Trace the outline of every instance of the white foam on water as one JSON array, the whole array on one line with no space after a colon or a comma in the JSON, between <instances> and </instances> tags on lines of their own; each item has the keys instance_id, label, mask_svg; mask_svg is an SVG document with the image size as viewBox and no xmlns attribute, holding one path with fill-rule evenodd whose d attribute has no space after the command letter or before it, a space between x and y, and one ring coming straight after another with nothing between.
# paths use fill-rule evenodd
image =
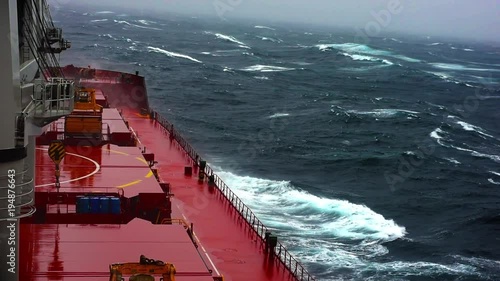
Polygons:
<instances>
[{"instance_id":1,"label":"white foam on water","mask_svg":"<svg viewBox=\"0 0 500 281\"><path fill-rule=\"evenodd\" d=\"M136 21L144 25L149 25L154 24L157 22L146 20L138 20Z\"/></svg>"},{"instance_id":2,"label":"white foam on water","mask_svg":"<svg viewBox=\"0 0 500 281\"><path fill-rule=\"evenodd\" d=\"M140 26L141 25L132 24L126 21L120 20L114 20L115 23L125 24L126 25L135 27L139 28L155 30L160 30L162 29L152 27Z\"/></svg>"},{"instance_id":3,"label":"white foam on water","mask_svg":"<svg viewBox=\"0 0 500 281\"><path fill-rule=\"evenodd\" d=\"M160 53L164 54L170 57L177 58L182 58L190 60L198 63L202 63L203 62L189 56L173 52L168 51L160 48L152 47L148 46L148 49L153 52Z\"/></svg>"},{"instance_id":4,"label":"white foam on water","mask_svg":"<svg viewBox=\"0 0 500 281\"><path fill-rule=\"evenodd\" d=\"M418 117L416 115L420 113L418 112L401 109L374 109L370 111L349 110L348 109L347 113L361 115L368 115L379 118L388 118L393 117L399 114L404 113L414 117Z\"/></svg>"},{"instance_id":5,"label":"white foam on water","mask_svg":"<svg viewBox=\"0 0 500 281\"><path fill-rule=\"evenodd\" d=\"M321 51L327 51L333 49L339 50L343 52L342 54L351 56L360 54L374 56L388 56L410 62L420 62L420 60L412 58L402 55L393 54L392 52L382 50L374 49L366 45L354 43L344 43L340 44L322 44L314 45ZM392 64L392 62L389 63Z\"/></svg>"},{"instance_id":6,"label":"white foam on water","mask_svg":"<svg viewBox=\"0 0 500 281\"><path fill-rule=\"evenodd\" d=\"M275 29L270 27L264 26L260 26L258 25L253 27L257 29L262 29L275 30Z\"/></svg>"},{"instance_id":7,"label":"white foam on water","mask_svg":"<svg viewBox=\"0 0 500 281\"><path fill-rule=\"evenodd\" d=\"M488 178L488 181L493 184L498 185L500 185L500 182L497 182L490 178Z\"/></svg>"},{"instance_id":8,"label":"white foam on water","mask_svg":"<svg viewBox=\"0 0 500 281\"><path fill-rule=\"evenodd\" d=\"M364 205L351 203L345 200L321 197L298 189L286 181L278 181L246 176L241 176L216 168L217 173L239 198L253 210L259 219L273 231L277 231L286 238L281 239L292 250L292 254L305 263L311 262L325 266L332 272L350 269L355 272L348 273L347 279L342 276L335 280L400 280L396 276L432 276L436 274L443 273L467 276L478 275L476 267L468 262L457 262L450 264L441 264L423 261L409 262L404 261L374 262L371 258L387 255L389 251L383 243L405 238L407 233L404 227L376 212ZM397 279L389 278L391 275Z\"/></svg>"},{"instance_id":9,"label":"white foam on water","mask_svg":"<svg viewBox=\"0 0 500 281\"><path fill-rule=\"evenodd\" d=\"M276 113L272 115L267 118L276 118L290 116L290 114L288 113Z\"/></svg>"},{"instance_id":10,"label":"white foam on water","mask_svg":"<svg viewBox=\"0 0 500 281\"><path fill-rule=\"evenodd\" d=\"M446 160L454 164L460 164L462 163L457 160L453 158L443 158Z\"/></svg>"},{"instance_id":11,"label":"white foam on water","mask_svg":"<svg viewBox=\"0 0 500 281\"><path fill-rule=\"evenodd\" d=\"M430 133L430 137L436 140L439 145L443 146L448 147L442 143L443 136L440 135L445 133L444 132L442 129L438 128L435 129L435 130Z\"/></svg>"},{"instance_id":12,"label":"white foam on water","mask_svg":"<svg viewBox=\"0 0 500 281\"><path fill-rule=\"evenodd\" d=\"M256 72L278 72L295 70L295 68L289 68L276 66L264 65L254 65L245 68L241 70L243 71Z\"/></svg>"},{"instance_id":13,"label":"white foam on water","mask_svg":"<svg viewBox=\"0 0 500 281\"><path fill-rule=\"evenodd\" d=\"M280 227L292 229L304 235L329 235L333 237L359 240L382 241L391 241L405 236L406 232L405 228L398 225L392 220L385 218L364 205L359 205L343 200L320 197L295 188L288 181L276 181L245 176L239 176L229 172L222 171L217 174L228 184L239 197L264 219L272 227ZM281 216L277 215L276 210L280 209Z\"/></svg>"},{"instance_id":14,"label":"white foam on water","mask_svg":"<svg viewBox=\"0 0 500 281\"><path fill-rule=\"evenodd\" d=\"M455 146L450 144L444 144L443 141L444 137L442 135L446 133L442 129L438 128L434 130L434 131L430 133L430 137L436 140L438 144L439 144L444 147L448 148L452 148L456 150L465 152L469 152L471 156L490 159L491 160L497 163L500 163L500 156L498 155L488 154L479 152L472 149L464 148L459 146Z\"/></svg>"},{"instance_id":15,"label":"white foam on water","mask_svg":"<svg viewBox=\"0 0 500 281\"><path fill-rule=\"evenodd\" d=\"M422 61L414 58L412 58L402 55L394 55L393 57L409 62L417 63Z\"/></svg>"},{"instance_id":16,"label":"white foam on water","mask_svg":"<svg viewBox=\"0 0 500 281\"><path fill-rule=\"evenodd\" d=\"M382 62L388 65L393 65L393 63L392 62L388 60L370 56L365 55L361 55L345 53L341 53L341 54L354 60L361 61L369 61L378 62Z\"/></svg>"},{"instance_id":17,"label":"white foam on water","mask_svg":"<svg viewBox=\"0 0 500 281\"><path fill-rule=\"evenodd\" d=\"M277 39L269 37L257 36L259 38L263 41L268 41L276 43L281 43L284 42L280 39Z\"/></svg>"},{"instance_id":18,"label":"white foam on water","mask_svg":"<svg viewBox=\"0 0 500 281\"><path fill-rule=\"evenodd\" d=\"M472 131L484 136L492 138L494 138L493 136L486 133L485 134L485 130L477 126L472 125L463 121L456 121L456 123L460 125L464 130L468 131Z\"/></svg>"},{"instance_id":19,"label":"white foam on water","mask_svg":"<svg viewBox=\"0 0 500 281\"><path fill-rule=\"evenodd\" d=\"M269 77L265 76L254 76L255 79L262 80L269 80Z\"/></svg>"},{"instance_id":20,"label":"white foam on water","mask_svg":"<svg viewBox=\"0 0 500 281\"><path fill-rule=\"evenodd\" d=\"M92 20L89 22L105 22L109 20L107 19L100 19L96 20Z\"/></svg>"},{"instance_id":21,"label":"white foam on water","mask_svg":"<svg viewBox=\"0 0 500 281\"><path fill-rule=\"evenodd\" d=\"M392 54L391 53L387 51L377 50L370 47L366 45L353 43L344 43L340 44L320 44L315 46L319 48L319 50L324 51L331 49L335 49L350 53L358 53L376 55L382 55L389 56Z\"/></svg>"},{"instance_id":22,"label":"white foam on water","mask_svg":"<svg viewBox=\"0 0 500 281\"><path fill-rule=\"evenodd\" d=\"M429 64L436 68L444 69L456 71L479 71L483 72L485 71L496 72L500 71L500 70L496 69L477 68L473 68L458 64L442 63L431 63Z\"/></svg>"},{"instance_id":23,"label":"white foam on water","mask_svg":"<svg viewBox=\"0 0 500 281\"><path fill-rule=\"evenodd\" d=\"M216 36L216 38L230 42L237 44L241 48L245 48L250 49L250 47L245 44L234 37L232 36L219 33L214 33L216 34L209 32L204 32L207 34L212 34Z\"/></svg>"}]
</instances>

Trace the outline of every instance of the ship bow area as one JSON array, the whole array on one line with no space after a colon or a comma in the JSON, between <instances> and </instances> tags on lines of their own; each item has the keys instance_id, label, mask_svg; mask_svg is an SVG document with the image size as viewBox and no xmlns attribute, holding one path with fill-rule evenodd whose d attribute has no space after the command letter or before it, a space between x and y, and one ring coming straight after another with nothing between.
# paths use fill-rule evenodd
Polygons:
<instances>
[{"instance_id":1,"label":"ship bow area","mask_svg":"<svg viewBox=\"0 0 500 281\"><path fill-rule=\"evenodd\" d=\"M127 109L136 111L138 112L149 109L149 105L146 84L144 77L140 76L138 72L132 74L115 71L95 69L90 66L86 68L72 66L71 64L62 68L66 77L79 80L81 85L86 87L98 89L106 94L106 98L111 108Z\"/></svg>"}]
</instances>

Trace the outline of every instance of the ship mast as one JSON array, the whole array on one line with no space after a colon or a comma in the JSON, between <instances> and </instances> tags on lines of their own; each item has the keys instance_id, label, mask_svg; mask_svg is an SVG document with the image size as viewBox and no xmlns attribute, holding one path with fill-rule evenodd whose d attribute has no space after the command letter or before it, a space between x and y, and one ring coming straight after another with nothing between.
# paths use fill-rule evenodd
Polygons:
<instances>
[{"instance_id":1,"label":"ship mast","mask_svg":"<svg viewBox=\"0 0 500 281\"><path fill-rule=\"evenodd\" d=\"M0 64L2 68L0 72L0 127L3 131L0 135L0 269L0 281L19 281L19 259L20 219L31 215L36 211L34 207L35 147L35 138L42 133L48 124L72 112L74 104L74 82L64 78L55 55L70 47L70 43L62 38L62 30L54 27L46 0L1 0L0 5Z\"/></svg>"}]
</instances>

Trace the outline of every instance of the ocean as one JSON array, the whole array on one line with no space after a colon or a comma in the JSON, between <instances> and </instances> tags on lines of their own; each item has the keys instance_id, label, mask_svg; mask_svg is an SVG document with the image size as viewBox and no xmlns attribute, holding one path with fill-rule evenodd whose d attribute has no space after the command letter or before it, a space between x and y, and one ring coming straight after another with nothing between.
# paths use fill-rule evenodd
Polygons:
<instances>
[{"instance_id":1,"label":"ocean","mask_svg":"<svg viewBox=\"0 0 500 281\"><path fill-rule=\"evenodd\" d=\"M423 36L381 36L360 40L348 32L326 28L245 20L234 21L175 15L149 16L140 13L136 15L115 11L74 9L53 10L54 19L72 43L72 48L61 55L61 63L131 72L138 71L146 77L151 106L169 119L233 190L279 238L318 280L384 280L500 280L500 69L500 45Z\"/></svg>"}]
</instances>

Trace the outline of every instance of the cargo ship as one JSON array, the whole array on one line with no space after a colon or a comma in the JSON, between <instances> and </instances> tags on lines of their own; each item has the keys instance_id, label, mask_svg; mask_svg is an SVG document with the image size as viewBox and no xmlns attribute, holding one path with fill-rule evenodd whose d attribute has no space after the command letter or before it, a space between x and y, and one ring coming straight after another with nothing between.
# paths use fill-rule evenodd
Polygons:
<instances>
[{"instance_id":1,"label":"cargo ship","mask_svg":"<svg viewBox=\"0 0 500 281\"><path fill-rule=\"evenodd\" d=\"M204 158L182 136L179 129L149 106L146 79L138 73L127 73L93 68L89 66L60 66L56 55L72 47L63 35L62 29L54 26L46 0L0 0L0 53L2 96L0 106L2 134L0 138L0 235L1 265L0 281L97 280L244 281L316 280L281 243L279 238L259 220L252 210L217 176Z\"/></svg>"}]
</instances>

